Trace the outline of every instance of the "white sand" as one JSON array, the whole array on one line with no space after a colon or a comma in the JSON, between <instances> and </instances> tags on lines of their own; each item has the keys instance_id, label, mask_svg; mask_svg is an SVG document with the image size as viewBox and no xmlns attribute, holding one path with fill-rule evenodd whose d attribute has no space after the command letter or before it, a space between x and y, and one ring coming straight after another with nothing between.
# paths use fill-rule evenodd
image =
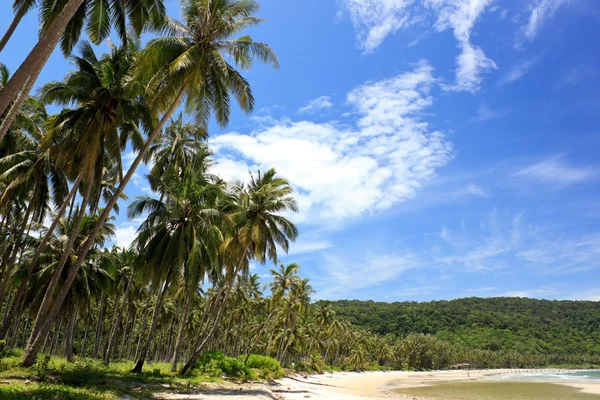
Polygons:
<instances>
[{"instance_id":1,"label":"white sand","mask_svg":"<svg viewBox=\"0 0 600 400\"><path fill-rule=\"evenodd\" d=\"M391 389L415 387L437 383L480 379L486 376L508 372L504 370L491 370L475 371L456 370L452 371L414 372L397 371L389 372L368 372L362 373L344 372L331 374L315 375L306 377L298 375L293 378L283 378L273 385L257 384L228 384L215 387L190 395L168 394L160 394L155 398L175 400L191 399L204 400L233 399L238 400L299 400L303 399L324 400L334 399L347 400L357 400L368 399L381 400L393 398L402 399L427 400L418 397L402 395L390 392ZM577 388L587 393L600 394L600 383L588 383L563 381L559 383Z\"/></svg>"}]
</instances>

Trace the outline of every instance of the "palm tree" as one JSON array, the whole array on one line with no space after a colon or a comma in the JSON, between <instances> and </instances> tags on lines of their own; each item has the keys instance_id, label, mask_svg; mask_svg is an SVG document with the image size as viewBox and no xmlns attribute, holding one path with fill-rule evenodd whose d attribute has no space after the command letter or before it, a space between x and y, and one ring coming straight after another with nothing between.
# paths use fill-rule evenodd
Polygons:
<instances>
[{"instance_id":1,"label":"palm tree","mask_svg":"<svg viewBox=\"0 0 600 400\"><path fill-rule=\"evenodd\" d=\"M194 162L200 162L199 154L206 154L207 157L212 155L203 141L208 138L207 131L203 128L189 122L184 124L183 121L183 113L180 113L178 117L170 120L170 123L148 150L145 160L146 162L153 158L154 164L151 174L158 177L164 174L168 168L174 166L184 173L185 167ZM205 171L211 166L207 164L197 166Z\"/></svg>"},{"instance_id":2,"label":"palm tree","mask_svg":"<svg viewBox=\"0 0 600 400\"><path fill-rule=\"evenodd\" d=\"M62 49L65 55L69 55L81 36L82 30L85 24L88 37L97 45L109 37L112 23L123 43L127 43L128 25L138 37L144 29L151 28L156 29L162 27L166 13L163 0L139 0L135 1L115 0L108 2L104 0L69 0L65 3L52 0L42 0L41 8L42 26L41 36L39 41L0 93L0 116L4 113L12 101L16 100L0 126L0 141L12 123L14 118L33 86L50 55L60 41ZM22 9L28 9L33 6L24 4Z\"/></svg>"},{"instance_id":3,"label":"palm tree","mask_svg":"<svg viewBox=\"0 0 600 400\"><path fill-rule=\"evenodd\" d=\"M48 132L41 142L41 149L50 149L57 163L68 176L83 183L84 189L79 215L81 221L92 196L101 194L98 188L94 193L93 189L102 187L102 174L107 160L115 164L118 170L122 172L121 159L121 150L130 137L134 146L140 141L138 125L151 126L153 121L143 99L140 95L142 87L138 82L129 83L128 79L137 47L134 41L120 48L113 47L109 53L98 59L89 43L84 42L81 47L81 57L72 57L77 69L67 75L63 82L52 82L42 87L41 96L43 101L62 105L75 104L76 108L63 110L50 119ZM36 319L29 343L33 344L41 327L66 259L62 259L55 272L54 278L48 287L47 294ZM71 248L75 240L80 223L76 222L70 240ZM24 360L30 359L26 350Z\"/></svg>"},{"instance_id":4,"label":"palm tree","mask_svg":"<svg viewBox=\"0 0 600 400\"><path fill-rule=\"evenodd\" d=\"M215 208L221 193L221 188L205 180L204 171L192 170L192 164L183 178L172 168L160 180L150 176L161 193L162 201L147 197L139 197L129 205L128 214L131 219L146 212L150 213L139 228L139 235L136 241L144 258L144 266L154 271L156 284L161 281L162 290L156 303L148 335L133 372L141 372L150 345L154 335L164 298L171 282L182 272L193 289L203 277L205 266L216 264L218 249L222 241L222 234L219 228L221 213Z\"/></svg>"},{"instance_id":5,"label":"palm tree","mask_svg":"<svg viewBox=\"0 0 600 400\"><path fill-rule=\"evenodd\" d=\"M152 144L186 95L186 109L194 114L204 124L213 110L219 123L225 124L229 117L229 92L233 94L244 111L251 112L254 103L249 84L232 65L225 61L225 56L230 56L234 64L243 69L249 68L256 57L277 67L277 59L267 45L255 42L247 35L234 40L227 40L230 36L261 21L251 15L260 7L253 1L207 0L189 0L184 3L184 15L187 25L170 20L167 31L171 36L156 39L150 42L140 58L138 79L151 78L147 90L152 93L154 109L165 113L150 135L105 208L95 229L81 249L70 275L58 296L57 305L62 302L79 267L83 263L97 233ZM31 365L42 346L42 340L40 335L29 354L23 365ZM58 312L57 306L47 316L42 334L48 331Z\"/></svg>"},{"instance_id":6,"label":"palm tree","mask_svg":"<svg viewBox=\"0 0 600 400\"><path fill-rule=\"evenodd\" d=\"M230 235L226 238L221 251L226 269L225 280L219 292L225 294L222 304L206 337L201 341L200 331L196 339L196 345L191 357L184 366L180 373L185 374L193 365L206 344L212 337L220 321L235 279L243 267L248 267L250 259L264 264L268 259L277 262L277 244L287 253L289 246L289 242L296 239L298 231L294 224L279 214L288 211L297 211L297 206L292 194L293 190L287 180L277 176L275 170L271 169L264 174L251 175L248 186L241 183L236 184L232 189L232 193L229 217L233 223L234 228Z\"/></svg>"},{"instance_id":7,"label":"palm tree","mask_svg":"<svg viewBox=\"0 0 600 400\"><path fill-rule=\"evenodd\" d=\"M292 263L285 266L281 263L280 264L279 270L271 269L271 273L273 280L270 285L272 293L271 301L269 303L269 313L266 320L263 324L261 329L251 346L247 350L244 362L247 363L252 352L256 346L273 315L280 301L289 291L294 290L300 281L299 277L297 275L300 267L297 263Z\"/></svg>"},{"instance_id":8,"label":"palm tree","mask_svg":"<svg viewBox=\"0 0 600 400\"><path fill-rule=\"evenodd\" d=\"M21 129L13 131L10 136L15 136L21 145L21 150L0 158L0 171L5 170L0 176L0 181L11 182L5 187L0 200L0 209L19 191L31 191L21 232L16 237L15 250L8 267L11 271L20 246L19 242L24 232L26 224L31 214L31 221L41 225L49 209L50 197L50 189L52 189L52 198L56 206L69 204L65 198L68 188L66 177L57 164L51 152L40 148L40 143L44 135L43 126L46 121L46 114L44 106L35 99L30 99L21 112L18 125ZM20 305L20 300L28 280L33 270L32 266L16 293L12 304L11 311L5 318L0 331L0 338L4 338L7 329Z\"/></svg>"}]
</instances>

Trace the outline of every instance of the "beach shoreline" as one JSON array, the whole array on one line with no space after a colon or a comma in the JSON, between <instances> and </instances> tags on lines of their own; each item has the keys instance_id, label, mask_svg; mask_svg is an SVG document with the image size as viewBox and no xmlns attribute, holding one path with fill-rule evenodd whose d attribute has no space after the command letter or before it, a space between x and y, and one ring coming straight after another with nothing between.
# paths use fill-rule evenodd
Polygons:
<instances>
[{"instance_id":1,"label":"beach shoreline","mask_svg":"<svg viewBox=\"0 0 600 400\"><path fill-rule=\"evenodd\" d=\"M406 394L394 393L395 389L406 389L444 383L481 380L494 375L509 373L511 370L450 370L446 371L421 371L417 372L401 371L345 372L329 373L317 375L297 375L280 379L271 385L261 384L250 384L232 385L214 390L208 389L198 394L184 395L164 394L156 398L175 400L184 399L196 399L215 400L222 399L251 400L273 399L282 400L299 400L303 399L324 400L330 399L351 400L370 399L377 400L400 399L428 400L427 398ZM600 383L593 382L567 381L558 382L536 381L540 383L549 383L565 385L575 388L585 393L600 395ZM533 372L538 370L527 370Z\"/></svg>"}]
</instances>

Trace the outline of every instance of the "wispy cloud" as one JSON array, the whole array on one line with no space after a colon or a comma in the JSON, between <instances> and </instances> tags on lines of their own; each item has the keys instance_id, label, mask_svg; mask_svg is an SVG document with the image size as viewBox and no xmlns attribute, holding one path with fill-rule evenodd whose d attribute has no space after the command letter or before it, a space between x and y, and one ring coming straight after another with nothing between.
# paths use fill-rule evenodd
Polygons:
<instances>
[{"instance_id":1,"label":"wispy cloud","mask_svg":"<svg viewBox=\"0 0 600 400\"><path fill-rule=\"evenodd\" d=\"M438 19L435 25L439 32L452 28L461 53L457 56L456 83L446 86L446 90L467 91L476 92L482 81L482 74L487 71L497 69L495 62L487 57L481 48L471 43L471 33L478 19L492 2L492 0L425 0L426 4L437 12Z\"/></svg>"},{"instance_id":2,"label":"wispy cloud","mask_svg":"<svg viewBox=\"0 0 600 400\"><path fill-rule=\"evenodd\" d=\"M482 288L468 289L467 292L472 293L478 293L487 292L497 289L494 287L484 287Z\"/></svg>"},{"instance_id":3,"label":"wispy cloud","mask_svg":"<svg viewBox=\"0 0 600 400\"><path fill-rule=\"evenodd\" d=\"M330 299L346 297L353 291L368 288L375 287L383 283L394 280L409 269L420 266L418 262L414 256L410 254L389 254L385 255L373 254L367 254L360 258L355 258L349 259L345 257L334 254L327 254L325 257L325 263L326 267L321 272L319 280L314 280L318 284L323 283L325 289L318 291L317 295L321 298L326 298Z\"/></svg>"},{"instance_id":4,"label":"wispy cloud","mask_svg":"<svg viewBox=\"0 0 600 400\"><path fill-rule=\"evenodd\" d=\"M590 79L597 79L598 75L600 75L600 71L597 69L587 65L578 65L571 68L569 68L556 85L556 89L573 87L585 80Z\"/></svg>"},{"instance_id":5,"label":"wispy cloud","mask_svg":"<svg viewBox=\"0 0 600 400\"><path fill-rule=\"evenodd\" d=\"M488 71L497 69L495 62L486 57L482 49L471 42L471 33L478 19L492 2L492 0L425 0L419 3L412 0L346 0L342 3L344 8L349 14L357 33L359 45L367 52L372 51L380 45L387 36L417 23L422 24L428 20L429 13L433 10L437 17L433 27L439 32L451 29L458 43L460 53L457 57L456 79L455 83L443 86L446 90L467 91L477 91L482 80L482 74ZM410 45L418 43L413 40Z\"/></svg>"},{"instance_id":6,"label":"wispy cloud","mask_svg":"<svg viewBox=\"0 0 600 400\"><path fill-rule=\"evenodd\" d=\"M329 108L333 106L333 104L330 100L330 96L321 96L309 102L306 106L299 108L299 113L310 113L315 111Z\"/></svg>"},{"instance_id":7,"label":"wispy cloud","mask_svg":"<svg viewBox=\"0 0 600 400\"><path fill-rule=\"evenodd\" d=\"M527 23L523 28L523 34L526 40L532 41L537 35L544 23L549 19L563 6L571 2L571 0L534 0L529 8L530 14Z\"/></svg>"},{"instance_id":8,"label":"wispy cloud","mask_svg":"<svg viewBox=\"0 0 600 400\"><path fill-rule=\"evenodd\" d=\"M357 87L348 93L347 101L356 120L353 126L340 126L334 121L319 123L304 121L281 120L272 126L262 127L248 134L233 132L214 137L210 142L219 163L217 167L224 178L244 174L250 169L275 167L280 174L288 178L295 186L301 213L293 217L299 222L327 223L361 215L365 212L384 209L410 198L435 175L436 170L448 162L452 154L452 147L443 134L431 127L423 118L426 110L433 102L430 91L437 82L430 65L423 61L412 70L378 82L370 82Z\"/></svg>"},{"instance_id":9,"label":"wispy cloud","mask_svg":"<svg viewBox=\"0 0 600 400\"><path fill-rule=\"evenodd\" d=\"M560 186L565 186L585 182L596 178L598 172L596 168L590 167L571 166L563 161L561 156L556 156L537 163L522 169L515 174L516 177L533 179L541 183L545 183L554 184Z\"/></svg>"},{"instance_id":10,"label":"wispy cloud","mask_svg":"<svg viewBox=\"0 0 600 400\"><path fill-rule=\"evenodd\" d=\"M490 108L486 102L482 102L479 107L477 114L473 119L474 120L480 122L488 121L494 119L503 117L511 113L511 109L508 107L503 107L494 109Z\"/></svg>"},{"instance_id":11,"label":"wispy cloud","mask_svg":"<svg viewBox=\"0 0 600 400\"><path fill-rule=\"evenodd\" d=\"M534 66L538 63L540 57L535 57L533 58L525 59L514 65L511 68L498 82L499 85L505 85L519 80L525 76L528 72L532 70Z\"/></svg>"},{"instance_id":12,"label":"wispy cloud","mask_svg":"<svg viewBox=\"0 0 600 400\"><path fill-rule=\"evenodd\" d=\"M410 6L414 3L414 0L344 0L343 5L349 14L357 33L357 40L359 45L367 53L372 52L384 41L387 36L407 27L419 19L412 16L409 10Z\"/></svg>"},{"instance_id":13,"label":"wispy cloud","mask_svg":"<svg viewBox=\"0 0 600 400\"><path fill-rule=\"evenodd\" d=\"M561 292L552 287L543 287L541 288L531 289L519 291L509 291L503 294L504 296L511 297L517 297L538 298L554 299L557 295L561 294Z\"/></svg>"}]
</instances>

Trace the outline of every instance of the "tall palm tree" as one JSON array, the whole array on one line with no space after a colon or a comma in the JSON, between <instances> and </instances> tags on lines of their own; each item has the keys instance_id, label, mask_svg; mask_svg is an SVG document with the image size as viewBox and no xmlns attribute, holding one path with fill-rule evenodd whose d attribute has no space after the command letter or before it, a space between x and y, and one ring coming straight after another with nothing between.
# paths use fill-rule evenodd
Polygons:
<instances>
[{"instance_id":1,"label":"tall palm tree","mask_svg":"<svg viewBox=\"0 0 600 400\"><path fill-rule=\"evenodd\" d=\"M119 0L65 0L61 1L49 0L41 0L42 31L40 39L24 61L0 93L0 116L4 113L12 101L16 100L0 126L0 141L14 120L14 117L28 95L50 55L60 41L63 52L69 55L81 36L82 30L85 24L87 36L96 44L101 44L109 35L113 24L123 43L127 42L128 25L138 37L145 28L158 28L162 26L165 16L164 0L139 0L135 1Z\"/></svg>"},{"instance_id":2,"label":"tall palm tree","mask_svg":"<svg viewBox=\"0 0 600 400\"><path fill-rule=\"evenodd\" d=\"M225 283L221 286L220 293L225 292L224 299L210 329L203 340L200 331L197 337L194 351L180 373L185 374L193 365L206 344L213 336L222 316L235 279L243 267L248 267L250 259L262 263L271 260L277 263L277 244L287 253L289 246L289 242L295 240L298 234L298 230L294 224L279 213L298 210L295 200L292 196L293 190L286 179L278 177L274 169L271 169L264 174L251 175L249 184L238 183L233 187L229 215L234 227L230 235L226 238L221 250L226 268Z\"/></svg>"},{"instance_id":3,"label":"tall palm tree","mask_svg":"<svg viewBox=\"0 0 600 400\"><path fill-rule=\"evenodd\" d=\"M154 109L165 112L135 159L113 196L107 204L97 226L81 249L71 274L58 296L58 304L64 299L77 269L83 263L96 235L150 147L186 95L186 109L204 124L213 110L219 123L225 124L229 117L229 92L233 94L243 110L249 113L253 108L254 102L249 84L231 64L225 61L225 56L230 56L235 66L245 69L250 67L254 58L258 58L274 66L278 66L276 56L267 45L255 42L247 35L233 40L227 39L247 27L258 23L262 20L251 16L259 7L257 3L250 1L212 0L186 0L184 6L185 24L170 20L168 31L170 36L151 41L140 59L138 78L151 77L148 89L152 94ZM39 336L23 361L23 365L32 365L44 341ZM47 315L42 334L48 332L58 312L57 307Z\"/></svg>"},{"instance_id":4,"label":"tall palm tree","mask_svg":"<svg viewBox=\"0 0 600 400\"><path fill-rule=\"evenodd\" d=\"M101 187L104 167L107 160L115 165L118 171L122 171L121 152L129 137L135 147L141 139L138 125L150 127L154 123L141 95L142 89L141 82L129 82L129 74L132 67L138 44L132 42L119 48L114 47L101 58L97 58L89 43L84 42L81 47L81 57L72 57L77 69L67 75L62 82L52 82L44 86L41 91L42 101L64 105L75 104L75 109L64 109L50 119L48 132L41 143L41 149L51 149L58 165L73 179L81 179L84 188L79 215L80 222L93 194L100 194L98 188L94 193L93 188ZM54 277L49 286L31 334L29 343L33 344L45 317L66 260L63 258L56 269ZM76 222L70 240L72 248L80 223ZM23 359L28 359L28 350Z\"/></svg>"}]
</instances>

